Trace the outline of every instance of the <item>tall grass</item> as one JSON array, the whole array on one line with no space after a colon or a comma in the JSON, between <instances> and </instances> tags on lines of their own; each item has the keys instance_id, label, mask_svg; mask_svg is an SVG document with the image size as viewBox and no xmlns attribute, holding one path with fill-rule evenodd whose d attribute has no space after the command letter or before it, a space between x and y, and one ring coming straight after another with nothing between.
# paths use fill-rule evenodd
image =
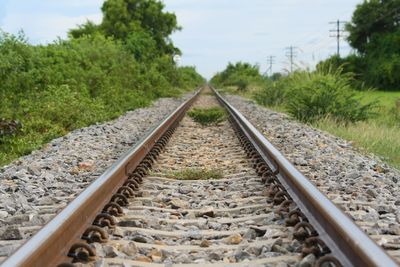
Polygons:
<instances>
[{"instance_id":1,"label":"tall grass","mask_svg":"<svg viewBox=\"0 0 400 267\"><path fill-rule=\"evenodd\" d=\"M365 122L360 122L353 124L346 124L338 122L328 118L325 118L314 123L313 126L317 127L330 133L352 142L354 146L359 148L367 152L375 154L381 157L384 161L397 168L400 169L400 131L399 127L391 127L383 124L376 120L372 120Z\"/></svg>"}]
</instances>

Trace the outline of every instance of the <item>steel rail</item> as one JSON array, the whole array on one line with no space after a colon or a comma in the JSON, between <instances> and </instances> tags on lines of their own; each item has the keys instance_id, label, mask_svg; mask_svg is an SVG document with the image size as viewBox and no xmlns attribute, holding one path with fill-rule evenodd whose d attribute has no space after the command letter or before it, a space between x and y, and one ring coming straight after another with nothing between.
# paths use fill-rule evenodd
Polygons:
<instances>
[{"instance_id":1,"label":"steel rail","mask_svg":"<svg viewBox=\"0 0 400 267\"><path fill-rule=\"evenodd\" d=\"M94 219L115 192L124 182L130 172L140 163L160 137L172 126L176 125L184 115L202 89L198 89L190 99L186 101L154 128L133 147L128 151L98 178L92 183L46 225L30 239L26 242L13 254L0 265L5 267L16 266L35 266L39 267L48 266L55 266L62 262L70 262L72 259L67 257L68 251L73 244L81 239L82 234L87 227L91 225Z\"/></svg>"},{"instance_id":2,"label":"steel rail","mask_svg":"<svg viewBox=\"0 0 400 267\"><path fill-rule=\"evenodd\" d=\"M211 87L220 102L227 110L231 116L235 124L240 128L272 170L277 173L277 177L288 193L318 232L319 236L331 250L333 255L337 257L344 266L350 266L361 267L374 266L395 267L399 265L379 246L366 234L340 209L323 194L274 147L246 118L213 88Z\"/></svg>"}]
</instances>

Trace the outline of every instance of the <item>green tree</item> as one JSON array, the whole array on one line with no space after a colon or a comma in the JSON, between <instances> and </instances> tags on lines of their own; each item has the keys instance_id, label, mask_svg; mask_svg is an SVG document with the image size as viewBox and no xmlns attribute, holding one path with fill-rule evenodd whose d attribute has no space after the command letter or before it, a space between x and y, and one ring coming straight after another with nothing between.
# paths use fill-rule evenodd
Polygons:
<instances>
[{"instance_id":1,"label":"green tree","mask_svg":"<svg viewBox=\"0 0 400 267\"><path fill-rule=\"evenodd\" d=\"M353 14L351 22L346 25L346 29L349 33L348 41L352 47L356 49L361 53L366 53L368 48L368 44L373 41L374 38L379 38L388 33L396 32L400 26L400 0L368 0L370 1L365 1L361 4L357 5L356 9Z\"/></svg>"},{"instance_id":2,"label":"green tree","mask_svg":"<svg viewBox=\"0 0 400 267\"><path fill-rule=\"evenodd\" d=\"M74 38L78 38L82 37L86 35L92 35L100 31L100 27L93 22L88 20L87 19L86 23L80 25L79 24L77 29L71 29L68 34L69 34L70 37Z\"/></svg>"},{"instance_id":3,"label":"green tree","mask_svg":"<svg viewBox=\"0 0 400 267\"><path fill-rule=\"evenodd\" d=\"M103 16L103 20L101 24L101 28L107 36L112 36L116 39L126 40L133 32L147 32L155 40L158 50L162 53L172 54L180 51L173 45L173 44L169 36L175 31L180 29L177 23L176 15L173 13L163 11L165 6L162 2L155 0L106 0L102 6Z\"/></svg>"}]
</instances>

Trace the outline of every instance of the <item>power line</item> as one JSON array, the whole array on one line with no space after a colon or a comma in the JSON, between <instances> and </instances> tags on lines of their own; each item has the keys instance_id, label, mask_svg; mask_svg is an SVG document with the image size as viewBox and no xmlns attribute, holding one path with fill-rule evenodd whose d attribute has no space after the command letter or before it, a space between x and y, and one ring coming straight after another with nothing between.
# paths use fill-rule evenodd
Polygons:
<instances>
[{"instance_id":1,"label":"power line","mask_svg":"<svg viewBox=\"0 0 400 267\"><path fill-rule=\"evenodd\" d=\"M335 24L336 28L337 29L331 29L330 32L331 33L333 33L333 35L331 34L330 37L333 37L337 39L337 54L339 58L340 56L340 38L344 36L343 34L345 31L342 27L343 24L348 23L344 21L336 20L338 21L330 22L328 23L331 24Z\"/></svg>"},{"instance_id":2,"label":"power line","mask_svg":"<svg viewBox=\"0 0 400 267\"><path fill-rule=\"evenodd\" d=\"M269 74L272 75L272 65L275 64L275 60L274 62L275 56L270 55L267 59L267 65L269 65L268 70L267 68L267 72L271 73Z\"/></svg>"},{"instance_id":3,"label":"power line","mask_svg":"<svg viewBox=\"0 0 400 267\"><path fill-rule=\"evenodd\" d=\"M297 47L291 46L290 46L286 48L287 52L286 51L286 56L289 58L290 62L290 72L294 71L293 70L293 61L296 56L297 56L297 52L296 51Z\"/></svg>"}]
</instances>

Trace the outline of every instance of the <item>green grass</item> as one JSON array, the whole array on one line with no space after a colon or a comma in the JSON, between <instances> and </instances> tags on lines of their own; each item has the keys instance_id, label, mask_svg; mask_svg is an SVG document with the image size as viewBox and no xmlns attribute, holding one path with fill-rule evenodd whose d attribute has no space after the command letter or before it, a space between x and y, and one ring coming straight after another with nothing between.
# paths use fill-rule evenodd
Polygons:
<instances>
[{"instance_id":1,"label":"green grass","mask_svg":"<svg viewBox=\"0 0 400 267\"><path fill-rule=\"evenodd\" d=\"M167 174L167 177L176 179L181 180L204 180L215 179L219 179L223 178L223 173L221 170L217 169L192 168L191 168L189 168L179 171L171 172Z\"/></svg>"},{"instance_id":2,"label":"green grass","mask_svg":"<svg viewBox=\"0 0 400 267\"><path fill-rule=\"evenodd\" d=\"M393 126L400 126L400 106L396 106L400 104L400 92L386 91L366 91L364 92L360 92L359 95L362 99L363 102L368 102L375 101L378 106L375 111L376 115L372 120L382 125Z\"/></svg>"},{"instance_id":3,"label":"green grass","mask_svg":"<svg viewBox=\"0 0 400 267\"><path fill-rule=\"evenodd\" d=\"M188 114L195 122L199 123L204 126L212 124L216 124L223 121L226 117L226 113L222 107L212 107L214 108L209 108L205 109L201 108L195 108L188 112Z\"/></svg>"},{"instance_id":4,"label":"green grass","mask_svg":"<svg viewBox=\"0 0 400 267\"><path fill-rule=\"evenodd\" d=\"M327 119L324 119L312 125L315 127L352 142L354 146L365 152L372 153L379 156L387 163L395 168L400 169L400 131L399 127L396 127L385 125L375 119L370 121L346 125Z\"/></svg>"}]
</instances>

